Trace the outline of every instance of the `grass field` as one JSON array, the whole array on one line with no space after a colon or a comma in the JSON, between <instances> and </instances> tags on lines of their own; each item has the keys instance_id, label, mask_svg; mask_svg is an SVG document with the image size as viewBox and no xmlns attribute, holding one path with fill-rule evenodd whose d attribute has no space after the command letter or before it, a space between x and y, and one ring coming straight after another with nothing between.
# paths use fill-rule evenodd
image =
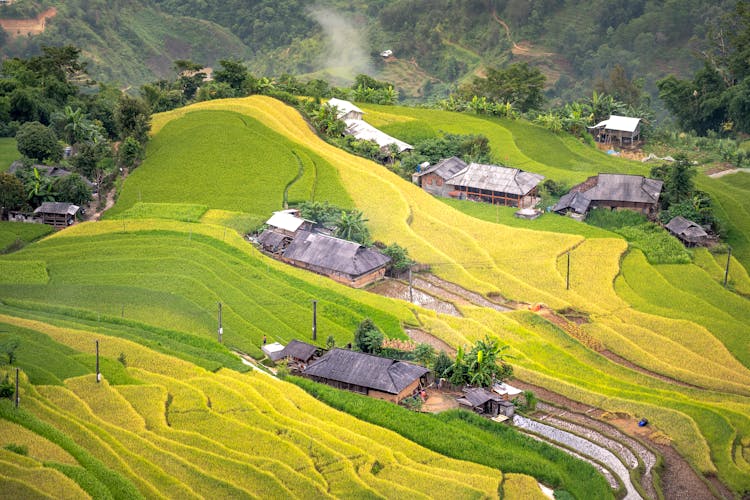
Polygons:
<instances>
[{"instance_id":1,"label":"grass field","mask_svg":"<svg viewBox=\"0 0 750 500\"><path fill-rule=\"evenodd\" d=\"M42 322L0 316L0 324L31 346L19 354L18 363L22 370L22 409L13 411L9 401L0 401L0 428L14 431L11 444L28 449L26 457L0 450L0 476L19 479L12 486L26 497L38 490L59 497L52 485L67 485L72 498L80 498L84 492L97 498L193 498L209 496L311 498L345 497L474 498L497 498L502 492L503 474L496 468L446 457L391 432L325 406L300 389L257 372L243 374L225 370L212 373L181 360L161 354L133 342L92 332L58 327ZM509 498L532 498L540 492L533 478L518 473L509 484ZM101 342L103 380L97 384L93 374L94 339ZM38 374L27 374L27 368L45 364L54 382L48 383ZM86 360L79 365L48 364L49 356ZM118 382L125 373L130 383ZM115 360L120 352L126 365Z\"/></svg>"},{"instance_id":2,"label":"grass field","mask_svg":"<svg viewBox=\"0 0 750 500\"><path fill-rule=\"evenodd\" d=\"M12 162L20 158L20 154L16 147L16 142L15 138L8 138L4 137L0 139L0 172L6 171L10 166Z\"/></svg>"},{"instance_id":3,"label":"grass field","mask_svg":"<svg viewBox=\"0 0 750 500\"><path fill-rule=\"evenodd\" d=\"M0 283L1 314L58 325L53 338L62 344L64 328L112 335L119 342L134 340L181 359L179 367L129 364L127 370L116 371L123 396L152 427L163 418L166 393L173 396L174 413L167 411L172 426L196 429L208 440L228 440L231 433L250 443L254 428L262 426L264 439L284 430L271 425L262 412L274 410L254 397L246 406L241 396L270 388L229 387L211 377L184 374L185 365L214 371L227 362L224 347L211 352L211 359L199 361L198 350L216 337L216 302L223 302L225 342L257 355L260 336L284 341L309 331L311 299L319 300L319 343L332 334L339 343L349 341L355 325L368 315L391 336L400 336L403 323L417 325L457 347L491 334L509 345L519 377L607 411L648 417L653 429L669 437L678 451L701 473L715 474L737 494L750 489L750 470L743 456L750 433L750 381L746 299L720 288L715 265L702 256L699 264L652 265L621 237L548 214L535 221L514 221L506 209L443 203L374 163L347 154L317 138L296 111L268 97L256 97L209 102L154 117L154 140L149 147L149 159L129 178L112 216L121 216L138 202L138 185L154 187L131 218L77 225L0 259L5 275L21 277ZM431 265L434 273L482 294L496 294L527 303L542 302L554 309L573 308L588 314L590 322L579 327L590 338L637 365L693 386L680 385L613 362L537 315L526 312L505 313L459 304L463 317L448 317L347 287L260 256L231 227L251 224L279 206L285 194L299 197L324 184L366 214L374 239L406 246L417 261ZM600 171L642 172L643 166L612 158L534 126L426 110L367 106L368 119L403 139L445 131L487 134L495 151L527 169L573 182ZM245 127L285 145L271 151L280 158L280 178L265 186L272 195L246 198L245 205L221 206L199 191L200 178L185 173L183 199L173 198L159 174L163 151L185 154L166 169L194 171L206 166L204 156L184 153L194 139L201 124L197 117L214 120L206 126L215 136L221 123L247 148ZM394 484L399 468L377 473L370 454L359 455L342 444L321 446L321 455L311 459L299 434L291 433L288 456L302 472L315 467L325 479L340 460L335 446L343 446L352 462L337 468L330 492L339 496L362 485L391 496L413 493ZM123 472L141 491L155 491L167 475L141 462L160 456L147 442L138 442L138 453L102 455L116 471L142 470L144 474ZM66 419L65 430L92 444L106 430L113 447L130 437L102 424L89 424L85 433ZM88 410L69 395L76 387L59 384L43 394L82 419ZM183 451L210 474L216 459L186 448L163 448ZM150 386L160 403L140 402L131 378ZM241 178L236 172L221 177L221 189L233 190ZM183 222L197 217L186 203L209 207L198 222ZM248 485L211 483L243 496ZM236 432L226 420L230 415L249 419ZM299 492L313 492L323 482L299 482ZM566 288L567 253L571 258L570 290ZM242 374L222 369L221 375L234 379ZM315 163L316 178L305 177ZM544 149L547 141L557 141L555 148Z\"/></svg>"},{"instance_id":4,"label":"grass field","mask_svg":"<svg viewBox=\"0 0 750 500\"><path fill-rule=\"evenodd\" d=\"M51 233L53 230L51 226L43 224L35 224L16 222L0 221L0 254L5 253L19 249L27 244Z\"/></svg>"},{"instance_id":5,"label":"grass field","mask_svg":"<svg viewBox=\"0 0 750 500\"><path fill-rule=\"evenodd\" d=\"M698 177L697 186L711 194L714 204L716 214L726 226L726 241L732 248L734 254L746 269L750 268L750 174L740 172L736 174L726 176L715 179L711 179L707 177Z\"/></svg>"},{"instance_id":6,"label":"grass field","mask_svg":"<svg viewBox=\"0 0 750 500\"><path fill-rule=\"evenodd\" d=\"M335 174L327 164L314 154L280 136L250 117L229 111L193 111L175 120L154 136L147 149L147 157L143 164L128 177L115 207L107 212L107 217L117 217L128 211L132 217L142 215L142 209L133 213L133 208L137 203L182 204L204 205L208 208L240 212L261 216L270 216L271 212L283 208L286 187L290 187L290 197L295 201L312 199L327 200L336 205L347 207L352 203L337 183Z\"/></svg>"}]
</instances>

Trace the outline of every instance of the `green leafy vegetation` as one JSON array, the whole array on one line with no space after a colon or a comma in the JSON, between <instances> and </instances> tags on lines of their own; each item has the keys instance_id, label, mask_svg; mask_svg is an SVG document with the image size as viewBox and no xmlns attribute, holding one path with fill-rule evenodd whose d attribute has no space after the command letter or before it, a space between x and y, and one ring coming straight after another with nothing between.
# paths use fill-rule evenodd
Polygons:
<instances>
[{"instance_id":1,"label":"green leafy vegetation","mask_svg":"<svg viewBox=\"0 0 750 500\"><path fill-rule=\"evenodd\" d=\"M16 145L15 139L11 137L0 137L0 172L7 170L10 166L12 162L19 158L19 154Z\"/></svg>"},{"instance_id":2,"label":"green leafy vegetation","mask_svg":"<svg viewBox=\"0 0 750 500\"><path fill-rule=\"evenodd\" d=\"M32 224L16 222L0 221L0 253L6 253L17 250L25 245L53 232L52 226L41 224Z\"/></svg>"}]
</instances>

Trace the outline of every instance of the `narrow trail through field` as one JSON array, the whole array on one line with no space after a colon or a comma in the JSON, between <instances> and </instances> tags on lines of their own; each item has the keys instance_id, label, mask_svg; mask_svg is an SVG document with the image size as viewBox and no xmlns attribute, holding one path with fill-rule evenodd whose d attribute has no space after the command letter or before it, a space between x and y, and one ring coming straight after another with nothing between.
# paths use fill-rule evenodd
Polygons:
<instances>
[{"instance_id":1,"label":"narrow trail through field","mask_svg":"<svg viewBox=\"0 0 750 500\"><path fill-rule=\"evenodd\" d=\"M496 11L493 10L492 15L493 19L504 28L508 40L511 45L511 50L514 55L523 55L531 57L545 57L554 56L557 54L533 49L533 46L527 42L522 42L518 44L513 40L510 29L506 22L498 16Z\"/></svg>"}]
</instances>

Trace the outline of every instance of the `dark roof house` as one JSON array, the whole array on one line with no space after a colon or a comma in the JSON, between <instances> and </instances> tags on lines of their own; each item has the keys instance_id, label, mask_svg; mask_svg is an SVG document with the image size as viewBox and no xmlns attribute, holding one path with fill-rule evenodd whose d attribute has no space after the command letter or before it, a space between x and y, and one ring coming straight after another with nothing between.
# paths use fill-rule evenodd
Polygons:
<instances>
[{"instance_id":1,"label":"dark roof house","mask_svg":"<svg viewBox=\"0 0 750 500\"><path fill-rule=\"evenodd\" d=\"M429 373L429 369L410 363L376 356L364 353L342 349L334 348L326 354L312 363L303 371L303 375L338 388L350 390L381 399L397 402L409 396L418 388L422 378Z\"/></svg>"},{"instance_id":2,"label":"dark roof house","mask_svg":"<svg viewBox=\"0 0 750 500\"><path fill-rule=\"evenodd\" d=\"M708 233L697 223L680 216L676 216L665 226L668 230L671 233L679 239L685 244L689 246L699 245L706 242L708 238Z\"/></svg>"},{"instance_id":3,"label":"dark roof house","mask_svg":"<svg viewBox=\"0 0 750 500\"><path fill-rule=\"evenodd\" d=\"M457 399L459 405L469 408L478 413L485 414L489 416L494 417L501 413L507 417L512 417L514 413L514 405L499 395L482 388L472 388L464 391L464 396Z\"/></svg>"},{"instance_id":4,"label":"dark roof house","mask_svg":"<svg viewBox=\"0 0 750 500\"><path fill-rule=\"evenodd\" d=\"M281 352L282 358L291 358L298 361L305 362L310 361L319 349L317 346L294 339L287 344Z\"/></svg>"},{"instance_id":5,"label":"dark roof house","mask_svg":"<svg viewBox=\"0 0 750 500\"><path fill-rule=\"evenodd\" d=\"M74 223L76 215L80 209L79 206L63 202L45 202L34 210L34 218L40 219L42 223L51 225L57 228L64 228Z\"/></svg>"},{"instance_id":6,"label":"dark roof house","mask_svg":"<svg viewBox=\"0 0 750 500\"><path fill-rule=\"evenodd\" d=\"M314 232L299 230L280 258L292 264L330 277L340 282L356 287L360 287L382 277L385 272L386 265L390 262L390 258L377 251L365 247L357 243Z\"/></svg>"},{"instance_id":7,"label":"dark roof house","mask_svg":"<svg viewBox=\"0 0 750 500\"><path fill-rule=\"evenodd\" d=\"M582 183L573 187L552 209L557 212L573 211L580 214L591 208L599 207L613 209L619 209L623 208L642 212L648 214L656 211L663 184L663 181L644 177L639 175L601 173L596 176L592 176Z\"/></svg>"}]
</instances>

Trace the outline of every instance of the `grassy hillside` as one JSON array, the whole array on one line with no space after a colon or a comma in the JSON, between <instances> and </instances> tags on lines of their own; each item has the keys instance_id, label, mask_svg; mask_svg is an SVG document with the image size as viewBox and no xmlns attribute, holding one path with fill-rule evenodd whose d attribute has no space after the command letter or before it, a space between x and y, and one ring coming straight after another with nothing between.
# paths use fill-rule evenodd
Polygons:
<instances>
[{"instance_id":1,"label":"grassy hillside","mask_svg":"<svg viewBox=\"0 0 750 500\"><path fill-rule=\"evenodd\" d=\"M0 172L7 170L12 162L16 160L20 157L20 153L17 151L15 138L0 138Z\"/></svg>"},{"instance_id":2,"label":"grassy hillside","mask_svg":"<svg viewBox=\"0 0 750 500\"><path fill-rule=\"evenodd\" d=\"M0 454L0 475L5 486L12 479L27 491L36 491L59 497L61 491L72 498L87 495L99 498L184 497L230 496L234 498L271 497L433 497L448 494L452 497L496 498L501 490L502 473L496 469L443 457L392 433L326 407L301 390L258 372L243 374L224 369L214 373L132 342L105 335L0 315L4 336L13 335L26 349L19 353L19 365L23 368L21 410L14 410L8 400L0 401L0 426L14 433L3 432L1 440L17 449L26 449L24 457L4 451ZM103 381L97 384L93 371L95 339L101 343ZM536 483L529 481L524 492L530 498L540 498ZM45 366L45 371L34 370L35 366Z\"/></svg>"},{"instance_id":3,"label":"grassy hillside","mask_svg":"<svg viewBox=\"0 0 750 500\"><path fill-rule=\"evenodd\" d=\"M155 136L149 144L145 162L128 177L115 207L106 216L114 218L138 202L151 203L180 203L201 204L210 208L247 213L263 218L284 207L284 202L296 202L308 200L328 201L342 207L351 207L351 201L338 182L336 173L328 163L311 151L270 130L253 118L229 111L193 111L161 128L157 119L154 124ZM178 110L173 116L178 116L185 110Z\"/></svg>"},{"instance_id":4,"label":"grassy hillside","mask_svg":"<svg viewBox=\"0 0 750 500\"><path fill-rule=\"evenodd\" d=\"M583 328L582 345L568 334L531 315L503 315L492 311L463 308L464 319L419 315L423 327L454 345L466 344L488 332L510 344L518 358L517 371L523 378L597 406L634 415L647 415L654 426L673 440L678 450L705 474L717 473L734 491L744 491L750 483L746 464L740 458L743 440L750 434L748 387L750 376L739 331L723 330L719 324L704 326L660 311L645 313L631 307L631 297L612 286L620 270L620 259L627 246L623 239L609 238L586 239L581 236L517 229L465 216L369 161L349 156L317 139L297 114L267 98L257 97L214 103L210 106L244 111L291 140L299 141L336 167L355 204L369 216L375 239L403 243L418 261L431 264L435 273L482 293L493 292L528 302L544 302L555 308L572 307L589 312L592 322ZM434 128L443 123L462 133L481 131L491 137L493 148L516 159L528 157L516 146L511 134L500 122L476 120L477 128L461 129L437 112L394 109L390 116L381 111L380 123L390 120L408 128L403 115L419 114ZM635 364L709 390L693 389L660 380L612 362L587 346L597 347L586 338L592 338ZM592 170L568 173L571 179L581 179L600 170L617 171L622 164L591 150ZM571 249L571 290L565 290L564 254ZM584 146L564 144L571 152L560 151L559 156L582 154ZM551 159L537 170L564 173ZM684 293L699 300L704 291L691 288ZM728 300L721 313L731 318L732 312ZM652 272L649 264L642 262L640 274ZM473 118L453 115L456 123ZM709 367L704 353L712 352ZM632 172L644 168L635 163ZM685 364L687 357L696 363ZM380 110L369 106L365 111Z\"/></svg>"},{"instance_id":5,"label":"grassy hillside","mask_svg":"<svg viewBox=\"0 0 750 500\"><path fill-rule=\"evenodd\" d=\"M322 302L325 332L344 342L360 319L369 315L391 335L399 335L400 324L412 323L455 346L468 345L488 334L509 345L518 377L608 411L648 418L656 437L666 436L700 473L717 476L738 494L750 488L750 469L744 457L750 432L750 361L744 336L747 324L745 299L717 287L715 271L703 257L701 265L653 266L622 238L594 229L581 230L565 220L558 231L554 215L513 228L496 212L443 203L370 161L351 156L317 138L296 111L268 97L257 97L209 102L155 117L148 161L128 179L116 210L120 217L135 217L137 181L144 187L141 200L163 205L140 207L156 219L127 218L76 226L3 258L5 283L0 286L7 313L82 330L96 329L96 312L108 323L125 316L127 331L117 336L151 341L175 328L207 342L214 338L216 301L225 303L225 342L255 353L263 331L283 341L309 329L309 301L314 297ZM246 122L255 135L275 141L282 179L294 178L296 158L285 151L302 151L337 174L334 182L368 218L374 239L405 245L416 260L431 265L434 273L484 295L499 295L526 303L543 302L553 309L574 308L588 315L590 323L563 329L528 311L504 312L458 304L462 317L445 316L336 284L324 278L260 257L240 236L220 224L228 210L261 213L272 198L278 204L286 182L275 181L263 197L247 197L242 205L220 207L202 196L194 171L205 168L205 157L191 150L191 139L207 149L224 134L231 135L248 158L255 158L253 145L241 132ZM574 141L559 140L559 150L542 147L557 137L533 126L432 111L367 106L368 119L403 138L429 135L441 129L462 133L483 133L490 138L495 156L571 183L600 171L642 171L642 165L609 158ZM199 199L174 198L159 174L160 164L189 171L179 190ZM225 177L221 160L212 165L217 191L239 192L234 170ZM168 348L189 360L188 337ZM612 361L600 352L606 348L634 364L637 369ZM183 162L178 166L152 160L165 150ZM187 213L204 213L198 223L170 221ZM566 289L566 253L571 252L571 289ZM257 176L263 175L266 162L249 162ZM178 387L164 382L171 395ZM153 376L146 383L162 383Z\"/></svg>"}]
</instances>

